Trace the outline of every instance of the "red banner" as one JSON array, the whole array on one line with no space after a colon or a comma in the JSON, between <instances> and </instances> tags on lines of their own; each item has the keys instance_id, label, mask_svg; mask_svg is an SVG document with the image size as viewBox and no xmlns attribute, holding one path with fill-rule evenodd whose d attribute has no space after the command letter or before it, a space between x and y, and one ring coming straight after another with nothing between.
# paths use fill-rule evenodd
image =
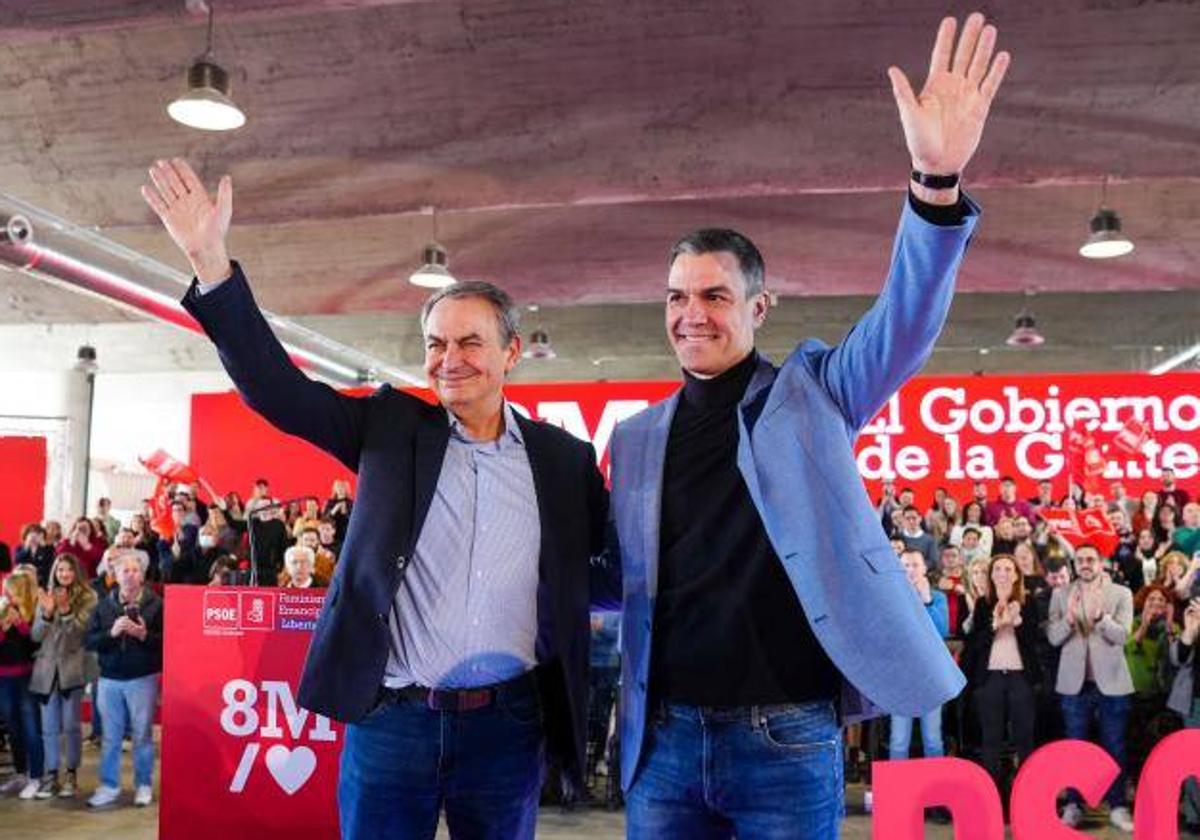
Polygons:
<instances>
[{"instance_id":1,"label":"red banner","mask_svg":"<svg viewBox=\"0 0 1200 840\"><path fill-rule=\"evenodd\" d=\"M0 541L9 545L14 552L20 544L20 532L25 524L42 521L44 513L44 498L47 469L47 447L45 437L15 437L0 437L0 462L3 466L4 480L0 482Z\"/></svg>"},{"instance_id":2,"label":"red banner","mask_svg":"<svg viewBox=\"0 0 1200 840\"><path fill-rule=\"evenodd\" d=\"M296 691L311 632L324 597L324 590L266 589L211 589L178 585L166 589L162 717L163 725L160 836L177 840L257 840L264 837L322 840L337 836L336 786L343 727L296 705Z\"/></svg>"},{"instance_id":3,"label":"red banner","mask_svg":"<svg viewBox=\"0 0 1200 840\"><path fill-rule=\"evenodd\" d=\"M1066 494L1070 462L1067 437L1072 426L1087 431L1096 443L1089 466L1101 488L1122 479L1130 495L1159 487L1162 466L1172 466L1183 486L1193 486L1200 471L1200 374L1143 374L1087 374L967 377L916 377L894 396L857 441L859 470L874 495L883 477L917 489L919 504L928 504L935 487L944 486L960 499L969 498L972 481L985 480L994 487L1001 475L1014 476L1021 496L1033 496L1037 480L1051 479L1059 496ZM334 478L352 478L344 468L309 445L278 432L243 405L234 393L193 396L191 454L192 465L222 488L248 488L260 474L271 479L273 496L324 493ZM614 423L675 391L678 382L603 382L597 383L511 385L506 390L508 398L532 415L562 426L595 444L604 465Z\"/></svg>"}]
</instances>

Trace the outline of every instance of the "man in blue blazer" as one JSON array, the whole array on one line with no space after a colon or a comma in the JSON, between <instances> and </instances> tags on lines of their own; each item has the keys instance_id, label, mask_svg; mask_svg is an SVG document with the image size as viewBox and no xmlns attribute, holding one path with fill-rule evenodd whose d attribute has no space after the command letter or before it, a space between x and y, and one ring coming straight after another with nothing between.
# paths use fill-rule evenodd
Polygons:
<instances>
[{"instance_id":1,"label":"man in blue blazer","mask_svg":"<svg viewBox=\"0 0 1200 840\"><path fill-rule=\"evenodd\" d=\"M957 179L979 142L987 112L1009 62L1007 53L993 54L997 31L978 14L969 17L954 51L956 21L948 17L939 28L927 81L918 98L900 69L888 68L914 169L883 293L837 347L804 340L778 368L754 352L754 334L769 309L762 258L751 242L734 231L705 228L681 239L671 254L665 326L686 378L676 395L619 425L612 444L612 503L624 574L621 754L630 838L836 838L843 806L840 721L880 712L917 717L959 693L964 681L911 589L859 479L852 447L859 431L902 383L919 370L936 342L950 304L955 275L979 212L959 191Z\"/></svg>"},{"instance_id":2,"label":"man in blue blazer","mask_svg":"<svg viewBox=\"0 0 1200 840\"><path fill-rule=\"evenodd\" d=\"M191 263L197 277L183 302L217 346L221 360L245 401L279 429L312 442L358 474L359 488L342 551L309 650L299 691L302 706L347 723L338 790L343 838L434 838L441 809L455 838L532 838L547 751L578 784L584 764L588 686L589 604L611 609L620 599L619 570L592 561L604 548L608 498L592 446L555 427L527 420L505 403L501 386L521 355L515 308L505 293L488 283L459 283L434 293L422 309L426 375L440 403L430 404L385 385L368 397L350 397L309 379L295 367L258 310L241 267L229 260L224 244L232 213L232 185L226 175L213 201L191 168L179 159L155 163L143 195Z\"/></svg>"}]
</instances>

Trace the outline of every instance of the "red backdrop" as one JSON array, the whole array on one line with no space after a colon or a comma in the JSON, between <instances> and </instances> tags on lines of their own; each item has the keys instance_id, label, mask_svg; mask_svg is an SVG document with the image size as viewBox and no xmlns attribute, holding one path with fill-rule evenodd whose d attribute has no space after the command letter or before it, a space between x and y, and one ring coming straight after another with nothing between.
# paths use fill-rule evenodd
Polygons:
<instances>
[{"instance_id":1,"label":"red backdrop","mask_svg":"<svg viewBox=\"0 0 1200 840\"><path fill-rule=\"evenodd\" d=\"M45 438L39 437L0 437L0 476L0 540L9 544L14 551L19 542L20 530L25 523L42 520L44 513L44 496L47 462Z\"/></svg>"},{"instance_id":2,"label":"red backdrop","mask_svg":"<svg viewBox=\"0 0 1200 840\"><path fill-rule=\"evenodd\" d=\"M889 403L858 440L859 466L873 494L882 475L894 477L898 485L917 488L919 501L926 504L935 486L944 485L960 498L968 497L973 479L982 478L993 484L1003 474L1017 477L1021 495L1033 495L1038 478L1051 477L1059 494L1065 493L1067 474L1062 462L1065 429L1074 421L1092 428L1111 461L1106 478L1124 480L1130 494L1159 485L1160 465L1171 462L1183 487L1196 488L1200 467L1200 374L1075 374L1059 375L913 378ZM307 493L326 494L334 477L352 478L344 468L309 445L275 431L243 405L235 393L193 396L191 462L220 492L235 488L244 493L258 474L270 477L274 496L287 497ZM610 382L596 383L512 385L506 390L510 399L536 416L554 422L594 442L604 464L614 422L673 392L678 382ZM1130 416L1148 420L1154 439L1137 456L1123 454L1107 443Z\"/></svg>"}]
</instances>

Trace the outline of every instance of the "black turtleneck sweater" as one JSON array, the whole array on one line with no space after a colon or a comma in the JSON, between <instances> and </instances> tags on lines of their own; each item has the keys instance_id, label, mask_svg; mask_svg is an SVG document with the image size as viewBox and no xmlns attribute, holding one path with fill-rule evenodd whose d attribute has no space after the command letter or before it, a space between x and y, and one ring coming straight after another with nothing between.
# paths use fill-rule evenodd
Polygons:
<instances>
[{"instance_id":1,"label":"black turtleneck sweater","mask_svg":"<svg viewBox=\"0 0 1200 840\"><path fill-rule=\"evenodd\" d=\"M738 435L737 410L758 362L753 352L744 361L713 379L703 380L687 375L668 439L662 497L660 557L651 664L651 692L656 701L721 707L792 702L833 698L841 676L818 643L782 565L770 542L736 463Z\"/></svg>"}]
</instances>

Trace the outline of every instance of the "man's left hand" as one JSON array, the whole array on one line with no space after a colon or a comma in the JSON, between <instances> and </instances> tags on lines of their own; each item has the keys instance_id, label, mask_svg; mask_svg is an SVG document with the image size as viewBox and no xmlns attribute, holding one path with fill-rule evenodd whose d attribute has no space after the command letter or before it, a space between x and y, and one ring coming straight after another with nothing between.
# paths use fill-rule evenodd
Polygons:
<instances>
[{"instance_id":1,"label":"man's left hand","mask_svg":"<svg viewBox=\"0 0 1200 840\"><path fill-rule=\"evenodd\" d=\"M968 17L955 50L954 39L957 23L953 17L945 18L940 25L931 58L929 74L919 95L915 95L906 75L897 66L888 67L888 72L914 168L926 174L949 175L961 173L977 148L990 106L1010 63L1010 54L1002 51L993 58L997 29L984 21L984 16L977 12Z\"/></svg>"}]
</instances>

